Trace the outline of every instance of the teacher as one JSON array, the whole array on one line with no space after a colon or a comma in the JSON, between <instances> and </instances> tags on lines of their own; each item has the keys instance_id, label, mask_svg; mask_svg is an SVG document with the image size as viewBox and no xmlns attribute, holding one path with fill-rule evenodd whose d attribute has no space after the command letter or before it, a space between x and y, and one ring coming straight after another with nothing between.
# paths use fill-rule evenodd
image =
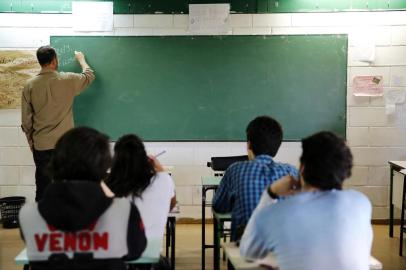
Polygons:
<instances>
[{"instance_id":1,"label":"teacher","mask_svg":"<svg viewBox=\"0 0 406 270\"><path fill-rule=\"evenodd\" d=\"M55 145L58 139L66 132L74 127L72 107L75 96L81 93L85 88L91 84L95 77L93 72L88 65L82 52L75 52L75 57L82 68L82 73L58 72L58 58L55 49L49 46L42 46L37 50L36 55L42 70L36 76L27 81L22 94L22 128L27 138L28 143L33 154L34 161L36 166L35 178L36 182L36 195L35 200L38 201L42 198L43 192L51 180L47 171L48 164L52 157Z\"/></svg>"}]
</instances>

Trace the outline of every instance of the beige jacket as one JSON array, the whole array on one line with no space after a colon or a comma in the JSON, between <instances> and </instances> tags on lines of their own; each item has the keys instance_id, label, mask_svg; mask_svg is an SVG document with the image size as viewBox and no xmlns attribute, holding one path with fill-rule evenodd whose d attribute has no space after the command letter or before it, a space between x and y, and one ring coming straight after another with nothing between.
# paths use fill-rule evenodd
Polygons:
<instances>
[{"instance_id":1,"label":"beige jacket","mask_svg":"<svg viewBox=\"0 0 406 270\"><path fill-rule=\"evenodd\" d=\"M45 150L54 149L57 140L67 131L74 127L72 108L74 97L82 92L95 78L93 71L90 69L85 69L82 74L76 73L70 73L58 72L48 68L43 68L38 75L28 81L23 90L22 97L22 129L26 134L29 141L33 143L34 149L39 150Z\"/></svg>"}]
</instances>

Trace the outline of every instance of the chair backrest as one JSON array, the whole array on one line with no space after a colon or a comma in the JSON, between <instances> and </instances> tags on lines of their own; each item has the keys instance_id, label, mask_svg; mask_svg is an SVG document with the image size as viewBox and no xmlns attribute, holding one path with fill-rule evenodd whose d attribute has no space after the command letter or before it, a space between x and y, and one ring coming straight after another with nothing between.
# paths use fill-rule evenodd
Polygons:
<instances>
[{"instance_id":1,"label":"chair backrest","mask_svg":"<svg viewBox=\"0 0 406 270\"><path fill-rule=\"evenodd\" d=\"M248 156L246 155L239 155L241 156L237 156L217 157L211 157L211 162L207 162L207 166L212 168L212 170L217 171L224 171L232 164L239 161L244 161L248 160Z\"/></svg>"}]
</instances>

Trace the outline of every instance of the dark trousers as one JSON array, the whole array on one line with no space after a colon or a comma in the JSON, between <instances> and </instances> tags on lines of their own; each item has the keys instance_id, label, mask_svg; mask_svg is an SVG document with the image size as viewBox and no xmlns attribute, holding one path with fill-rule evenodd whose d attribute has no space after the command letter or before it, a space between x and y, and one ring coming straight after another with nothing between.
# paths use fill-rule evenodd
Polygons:
<instances>
[{"instance_id":1,"label":"dark trousers","mask_svg":"<svg viewBox=\"0 0 406 270\"><path fill-rule=\"evenodd\" d=\"M35 175L36 183L36 194L35 201L39 201L42 197L45 189L51 183L51 179L49 169L49 163L53 155L54 150L53 149L40 151L34 149L33 152L33 156L36 167Z\"/></svg>"}]
</instances>

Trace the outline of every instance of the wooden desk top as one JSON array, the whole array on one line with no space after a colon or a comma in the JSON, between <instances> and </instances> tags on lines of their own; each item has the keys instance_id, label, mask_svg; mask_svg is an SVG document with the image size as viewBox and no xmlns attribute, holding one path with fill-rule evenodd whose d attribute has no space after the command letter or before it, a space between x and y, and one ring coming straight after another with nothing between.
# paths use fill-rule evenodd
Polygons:
<instances>
[{"instance_id":1,"label":"wooden desk top","mask_svg":"<svg viewBox=\"0 0 406 270\"><path fill-rule=\"evenodd\" d=\"M217 186L219 185L222 178L223 177L213 176L202 176L201 181L203 186Z\"/></svg>"},{"instance_id":2,"label":"wooden desk top","mask_svg":"<svg viewBox=\"0 0 406 270\"><path fill-rule=\"evenodd\" d=\"M388 163L392 166L397 167L399 169L405 169L406 167L406 161L388 161Z\"/></svg>"}]
</instances>

